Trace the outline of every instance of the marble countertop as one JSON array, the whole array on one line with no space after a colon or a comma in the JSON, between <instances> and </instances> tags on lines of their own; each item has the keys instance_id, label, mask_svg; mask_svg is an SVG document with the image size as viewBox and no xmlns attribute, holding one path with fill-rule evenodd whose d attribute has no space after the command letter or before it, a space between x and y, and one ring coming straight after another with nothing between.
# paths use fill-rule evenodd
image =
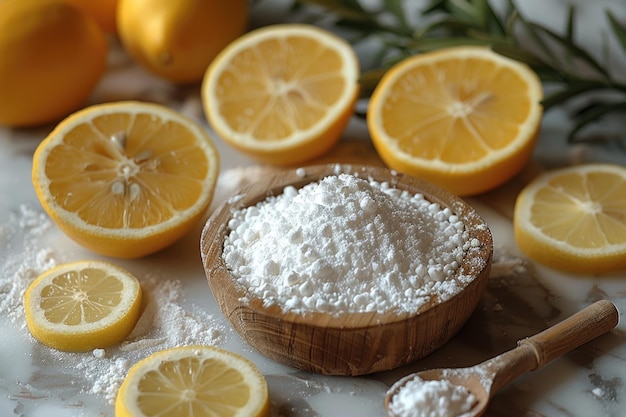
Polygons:
<instances>
[{"instance_id":1,"label":"marble countertop","mask_svg":"<svg viewBox=\"0 0 626 417\"><path fill-rule=\"evenodd\" d=\"M548 269L523 257L514 242L511 222L515 196L522 186L543 169L588 161L607 161L626 164L626 152L617 145L624 143L624 122L618 120L599 127L609 140L603 145L566 145L565 134L571 123L566 109L556 109L546 114L533 160L523 172L504 186L480 196L466 199L485 219L494 234L495 262L488 286L474 314L456 336L445 346L418 362L392 371L360 377L332 377L303 372L271 361L245 344L221 315L210 292L200 261L198 240L201 225L192 233L166 250L139 260L112 260L133 271L141 280L156 276L180 284L179 306L183 314L209 318L217 329L216 345L242 354L256 363L269 382L273 416L298 417L359 415L365 417L385 416L383 401L385 392L394 381L413 371L430 368L470 366L515 347L518 340L530 336L563 319L596 300L605 298L613 301L621 312L626 311L626 272L594 276L573 276ZM16 283L25 277L34 277L49 264L81 259L102 258L84 250L64 236L46 217L37 200L30 179L33 150L52 127L19 130L0 128L0 332L0 416L55 417L84 416L114 417L114 410L109 398L93 389L93 375L77 375L72 360L83 360L74 355L53 354L28 334L18 300L22 288ZM494 397L486 415L492 417L518 416L553 417L623 416L626 408L626 324L621 322L615 330L548 364L545 368L525 375L510 384ZM130 61L113 41L109 70L92 98L93 102L134 99L164 103L206 124L197 87L176 88L147 74ZM242 185L273 168L260 166L217 141L222 160L222 171L212 209ZM350 124L339 146L320 161L380 163L368 139L364 121L355 118Z\"/></svg>"}]
</instances>

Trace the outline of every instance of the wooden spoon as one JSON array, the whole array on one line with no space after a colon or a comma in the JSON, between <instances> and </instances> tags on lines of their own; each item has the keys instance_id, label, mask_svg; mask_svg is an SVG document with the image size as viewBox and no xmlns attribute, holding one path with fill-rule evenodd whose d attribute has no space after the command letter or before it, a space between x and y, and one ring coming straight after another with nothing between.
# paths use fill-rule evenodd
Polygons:
<instances>
[{"instance_id":1,"label":"wooden spoon","mask_svg":"<svg viewBox=\"0 0 626 417\"><path fill-rule=\"evenodd\" d=\"M526 372L537 370L553 360L613 329L619 321L619 314L614 304L606 300L596 302L561 322L531 337L518 341L518 347L472 367L451 369L433 369L411 374L397 381L388 391L385 398L385 406L390 417L399 417L391 411L390 405L393 397L410 381L417 377L426 381L445 380L456 386L464 387L476 397L476 402L471 411L462 416L467 417L481 416L485 411L491 397L509 383Z\"/></svg>"}]
</instances>

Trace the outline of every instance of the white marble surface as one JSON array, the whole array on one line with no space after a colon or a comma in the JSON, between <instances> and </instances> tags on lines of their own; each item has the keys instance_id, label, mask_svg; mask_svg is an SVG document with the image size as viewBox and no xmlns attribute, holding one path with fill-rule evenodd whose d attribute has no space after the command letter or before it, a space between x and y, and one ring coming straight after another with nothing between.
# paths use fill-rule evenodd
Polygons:
<instances>
[{"instance_id":1,"label":"white marble surface","mask_svg":"<svg viewBox=\"0 0 626 417\"><path fill-rule=\"evenodd\" d=\"M383 395L394 380L414 370L443 366L468 366L514 347L517 340L538 332L599 298L611 299L621 312L626 310L626 271L603 276L574 276L560 273L530 262L521 255L513 239L511 220L514 197L519 187L540 169L590 160L626 163L626 153L610 146L566 146L564 140L566 128L571 123L564 108L546 114L534 160L521 175L502 188L468 201L478 209L492 229L496 250L496 269L478 308L468 323L450 343L417 363L393 371L358 378L330 377L302 372L270 361L243 343L220 314L208 287L198 253L199 228L170 248L141 260L114 261L131 270L141 279L150 274L181 282L184 293L183 308L200 309L211 314L221 332L217 345L245 355L256 363L269 382L273 416L384 416ZM511 384L494 398L486 416L578 417L626 415L626 325L622 321L616 330L555 361L543 369L524 376ZM21 306L5 304L14 288L0 285L0 416L55 417L83 416L114 417L113 407L103 396L87 392L90 383L73 368L74 356L53 355L29 336L20 313ZM35 276L42 263L32 256L42 249L54 263L97 257L76 245L48 222L35 196L30 179L32 152L52 126L17 131L0 127L0 273L23 275L26 261L37 260L29 273ZM147 74L132 64L118 48L111 53L110 69L91 101L141 99L164 103L204 122L197 88L178 89ZM231 192L237 181L247 181L253 162L218 142L223 164L216 204ZM357 158L375 161L363 122L355 119L351 124L337 153L343 158L355 149L361 152ZM618 120L601 127L602 132L623 144L626 122Z\"/></svg>"}]
</instances>

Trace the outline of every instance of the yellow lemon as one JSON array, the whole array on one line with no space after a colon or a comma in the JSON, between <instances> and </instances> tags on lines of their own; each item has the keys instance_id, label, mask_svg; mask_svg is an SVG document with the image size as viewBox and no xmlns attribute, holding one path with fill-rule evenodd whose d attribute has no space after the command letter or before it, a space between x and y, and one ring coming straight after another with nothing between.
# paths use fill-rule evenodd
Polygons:
<instances>
[{"instance_id":1,"label":"yellow lemon","mask_svg":"<svg viewBox=\"0 0 626 417\"><path fill-rule=\"evenodd\" d=\"M260 417L267 416L269 412L268 390L266 380L253 363L237 354L210 346L185 346L157 352L140 361L132 367L120 388L115 403L115 417L154 417L166 415L180 417Z\"/></svg>"},{"instance_id":2,"label":"yellow lemon","mask_svg":"<svg viewBox=\"0 0 626 417\"><path fill-rule=\"evenodd\" d=\"M115 34L117 30L116 19L117 4L119 0L65 0L72 4L73 4L94 18L103 30L108 33Z\"/></svg>"},{"instance_id":3,"label":"yellow lemon","mask_svg":"<svg viewBox=\"0 0 626 417\"><path fill-rule=\"evenodd\" d=\"M167 107L142 102L119 102L91 106L72 115L61 122L41 143L34 154L32 178L39 201L55 223L71 238L92 251L115 257L134 258L150 254L171 244L187 233L203 215L212 199L219 171L219 154L211 138L200 124Z\"/></svg>"},{"instance_id":4,"label":"yellow lemon","mask_svg":"<svg viewBox=\"0 0 626 417\"><path fill-rule=\"evenodd\" d=\"M135 326L141 311L141 288L137 279L126 270L106 262L98 261L79 261L58 266L43 273L27 288L24 297L24 303L27 326L34 337L48 346L65 351L84 351L111 346L125 339Z\"/></svg>"},{"instance_id":5,"label":"yellow lemon","mask_svg":"<svg viewBox=\"0 0 626 417\"><path fill-rule=\"evenodd\" d=\"M117 18L119 36L126 50L140 64L155 74L176 83L191 83L200 81L208 65L221 49L245 31L248 19L248 0L119 0Z\"/></svg>"},{"instance_id":6,"label":"yellow lemon","mask_svg":"<svg viewBox=\"0 0 626 417\"><path fill-rule=\"evenodd\" d=\"M295 24L283 24L264 27L248 33L228 45L215 59L208 68L202 84L202 94L205 113L213 128L231 146L263 162L279 165L299 164L324 154L336 144L351 116L359 93L359 61L351 45L334 34L311 25Z\"/></svg>"},{"instance_id":7,"label":"yellow lemon","mask_svg":"<svg viewBox=\"0 0 626 417\"><path fill-rule=\"evenodd\" d=\"M0 124L8 126L31 126L58 121L84 104L105 71L107 54L107 42L103 33L94 20L63 0L2 0L0 6Z\"/></svg>"},{"instance_id":8,"label":"yellow lemon","mask_svg":"<svg viewBox=\"0 0 626 417\"><path fill-rule=\"evenodd\" d=\"M577 273L602 273L626 268L626 167L609 164L585 164L571 167L558 169L544 173L524 188L517 198L514 211L514 222L515 238L520 248L530 258L556 269Z\"/></svg>"},{"instance_id":9,"label":"yellow lemon","mask_svg":"<svg viewBox=\"0 0 626 417\"><path fill-rule=\"evenodd\" d=\"M462 46L417 55L406 59L392 67L383 77L373 93L367 111L368 127L374 144L383 161L392 169L429 180L458 195L472 195L487 191L509 180L525 166L532 154L542 115L542 87L538 76L528 67L516 61L504 57L486 48Z\"/></svg>"}]
</instances>

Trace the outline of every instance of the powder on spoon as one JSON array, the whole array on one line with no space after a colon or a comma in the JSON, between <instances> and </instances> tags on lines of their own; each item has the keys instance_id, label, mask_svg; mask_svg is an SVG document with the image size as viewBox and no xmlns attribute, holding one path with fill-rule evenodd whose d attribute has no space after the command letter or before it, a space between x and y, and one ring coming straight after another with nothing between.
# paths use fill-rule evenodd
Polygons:
<instances>
[{"instance_id":1,"label":"powder on spoon","mask_svg":"<svg viewBox=\"0 0 626 417\"><path fill-rule=\"evenodd\" d=\"M476 402L476 397L464 387L453 384L446 380L424 380L418 376L406 382L402 387L391 399L389 406L390 411L395 415L399 417L462 417L471 410Z\"/></svg>"},{"instance_id":2,"label":"powder on spoon","mask_svg":"<svg viewBox=\"0 0 626 417\"><path fill-rule=\"evenodd\" d=\"M332 175L298 189L288 185L280 195L269 197L255 205L234 211L228 225L230 230L225 240L223 258L232 275L255 296L263 299L266 306L278 305L285 311L304 312L324 312L334 314L370 312L414 312L434 297L445 300L458 293L470 278L455 273L469 249L481 245L476 239L470 239L463 223L450 209L428 200L421 194L413 194L393 187L387 183L364 179L348 174Z\"/></svg>"}]
</instances>

